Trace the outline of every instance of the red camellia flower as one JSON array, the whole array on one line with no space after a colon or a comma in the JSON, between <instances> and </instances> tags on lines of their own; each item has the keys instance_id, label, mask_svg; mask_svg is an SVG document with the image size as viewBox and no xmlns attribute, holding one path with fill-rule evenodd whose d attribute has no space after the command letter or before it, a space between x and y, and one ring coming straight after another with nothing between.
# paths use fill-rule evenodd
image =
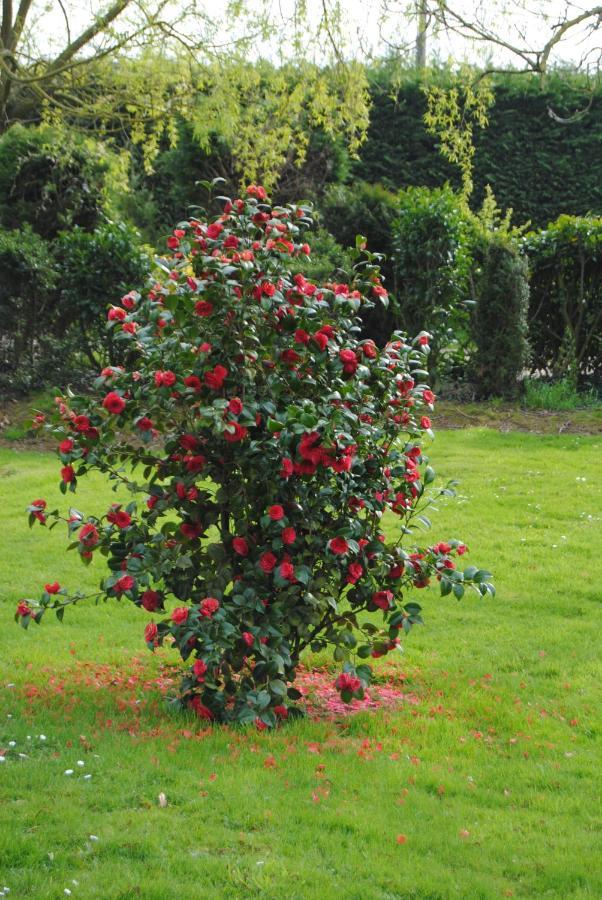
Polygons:
<instances>
[{"instance_id":1,"label":"red camellia flower","mask_svg":"<svg viewBox=\"0 0 602 900\"><path fill-rule=\"evenodd\" d=\"M195 303L195 313L199 316L203 317L207 317L211 315L213 311L213 305L208 301L204 300L200 300Z\"/></svg>"},{"instance_id":2,"label":"red camellia flower","mask_svg":"<svg viewBox=\"0 0 602 900\"><path fill-rule=\"evenodd\" d=\"M430 429L431 427L431 422L430 418L426 416L422 416L420 420L420 427L423 429Z\"/></svg>"},{"instance_id":3,"label":"red camellia flower","mask_svg":"<svg viewBox=\"0 0 602 900\"><path fill-rule=\"evenodd\" d=\"M125 319L127 314L125 310L119 307L111 306L108 312L108 320L122 321Z\"/></svg>"},{"instance_id":4,"label":"red camellia flower","mask_svg":"<svg viewBox=\"0 0 602 900\"><path fill-rule=\"evenodd\" d=\"M228 427L224 430L223 435L228 442L233 443L244 440L248 433L248 429L236 422L227 422Z\"/></svg>"},{"instance_id":5,"label":"red camellia flower","mask_svg":"<svg viewBox=\"0 0 602 900\"><path fill-rule=\"evenodd\" d=\"M105 397L102 402L103 407L110 413L116 415L120 414L125 409L126 401L120 395L113 391L108 393Z\"/></svg>"},{"instance_id":6,"label":"red camellia flower","mask_svg":"<svg viewBox=\"0 0 602 900\"><path fill-rule=\"evenodd\" d=\"M248 195L256 198L264 202L267 198L267 193L264 187L252 184L247 187L246 191Z\"/></svg>"},{"instance_id":7,"label":"red camellia flower","mask_svg":"<svg viewBox=\"0 0 602 900\"><path fill-rule=\"evenodd\" d=\"M274 554L269 551L267 551L260 556L259 565L263 572L267 574L272 572L276 565L277 559Z\"/></svg>"},{"instance_id":8,"label":"red camellia flower","mask_svg":"<svg viewBox=\"0 0 602 900\"><path fill-rule=\"evenodd\" d=\"M150 431L154 427L151 419L145 416L144 416L136 421L136 427L142 431Z\"/></svg>"},{"instance_id":9,"label":"red camellia flower","mask_svg":"<svg viewBox=\"0 0 602 900\"><path fill-rule=\"evenodd\" d=\"M227 407L230 412L235 415L240 415L243 410L243 405L241 400L237 397L230 399Z\"/></svg>"},{"instance_id":10,"label":"red camellia flower","mask_svg":"<svg viewBox=\"0 0 602 900\"><path fill-rule=\"evenodd\" d=\"M68 465L61 468L60 472L62 481L67 484L73 482L75 479L75 472L72 466Z\"/></svg>"},{"instance_id":11,"label":"red camellia flower","mask_svg":"<svg viewBox=\"0 0 602 900\"><path fill-rule=\"evenodd\" d=\"M201 615L207 618L211 618L214 614L219 608L220 604L218 600L211 597L207 597L202 600L200 604L200 611Z\"/></svg>"},{"instance_id":12,"label":"red camellia flower","mask_svg":"<svg viewBox=\"0 0 602 900\"><path fill-rule=\"evenodd\" d=\"M285 527L282 531L281 535L282 543L286 545L292 545L296 540L296 533L294 528L290 527Z\"/></svg>"},{"instance_id":13,"label":"red camellia flower","mask_svg":"<svg viewBox=\"0 0 602 900\"><path fill-rule=\"evenodd\" d=\"M252 634L248 631L244 631L243 633L242 631L242 638L248 647L252 646L254 642L254 638Z\"/></svg>"},{"instance_id":14,"label":"red camellia flower","mask_svg":"<svg viewBox=\"0 0 602 900\"><path fill-rule=\"evenodd\" d=\"M182 625L187 621L189 613L188 607L177 607L172 611L171 618L174 624L178 625Z\"/></svg>"},{"instance_id":15,"label":"red camellia flower","mask_svg":"<svg viewBox=\"0 0 602 900\"><path fill-rule=\"evenodd\" d=\"M58 449L61 454L66 454L70 453L74 446L74 442L71 438L67 438L60 443Z\"/></svg>"},{"instance_id":16,"label":"red camellia flower","mask_svg":"<svg viewBox=\"0 0 602 900\"><path fill-rule=\"evenodd\" d=\"M285 561L280 564L279 571L280 576L284 579L292 582L296 580L295 572L295 568L293 564L289 561Z\"/></svg>"},{"instance_id":17,"label":"red camellia flower","mask_svg":"<svg viewBox=\"0 0 602 900\"><path fill-rule=\"evenodd\" d=\"M127 512L119 510L113 510L107 514L107 520L111 523L116 525L119 529L124 529L130 526L132 521L131 516Z\"/></svg>"},{"instance_id":18,"label":"red camellia flower","mask_svg":"<svg viewBox=\"0 0 602 900\"><path fill-rule=\"evenodd\" d=\"M422 394L424 402L431 406L433 406L435 402L436 398L433 392L429 389L425 389Z\"/></svg>"},{"instance_id":19,"label":"red camellia flower","mask_svg":"<svg viewBox=\"0 0 602 900\"><path fill-rule=\"evenodd\" d=\"M78 539L85 547L89 548L95 546L98 542L99 538L99 534L96 526L91 523L87 523L78 531Z\"/></svg>"},{"instance_id":20,"label":"red camellia flower","mask_svg":"<svg viewBox=\"0 0 602 900\"><path fill-rule=\"evenodd\" d=\"M193 671L195 676L199 682L204 681L204 677L207 671L207 666L205 662L201 659L197 659L194 663L193 667Z\"/></svg>"},{"instance_id":21,"label":"red camellia flower","mask_svg":"<svg viewBox=\"0 0 602 900\"><path fill-rule=\"evenodd\" d=\"M343 364L343 370L345 374L352 375L355 373L358 367L358 361L355 352L350 349L341 349L338 356Z\"/></svg>"},{"instance_id":22,"label":"red camellia flower","mask_svg":"<svg viewBox=\"0 0 602 900\"><path fill-rule=\"evenodd\" d=\"M207 226L206 233L207 237L214 240L217 239L223 230L224 226L220 223L215 222Z\"/></svg>"},{"instance_id":23,"label":"red camellia flower","mask_svg":"<svg viewBox=\"0 0 602 900\"><path fill-rule=\"evenodd\" d=\"M284 719L288 718L288 710L286 706L280 704L274 707L274 712L279 718Z\"/></svg>"},{"instance_id":24,"label":"red camellia flower","mask_svg":"<svg viewBox=\"0 0 602 900\"><path fill-rule=\"evenodd\" d=\"M26 601L20 601L16 608L16 612L17 616L23 618L32 614L32 610Z\"/></svg>"},{"instance_id":25,"label":"red camellia flower","mask_svg":"<svg viewBox=\"0 0 602 900\"><path fill-rule=\"evenodd\" d=\"M187 471L195 474L201 471L204 467L206 463L206 457L200 454L195 455L187 455L184 459Z\"/></svg>"},{"instance_id":26,"label":"red camellia flower","mask_svg":"<svg viewBox=\"0 0 602 900\"><path fill-rule=\"evenodd\" d=\"M221 389L225 380L229 374L227 369L223 365L217 364L212 371L206 372L204 376L205 383L212 389L217 390Z\"/></svg>"},{"instance_id":27,"label":"red camellia flower","mask_svg":"<svg viewBox=\"0 0 602 900\"><path fill-rule=\"evenodd\" d=\"M174 372L169 370L165 371L159 370L154 373L154 380L157 387L171 387L176 383L177 378Z\"/></svg>"},{"instance_id":28,"label":"red camellia flower","mask_svg":"<svg viewBox=\"0 0 602 900\"><path fill-rule=\"evenodd\" d=\"M268 508L268 515L272 521L278 521L284 518L285 513L283 507L280 505L273 505Z\"/></svg>"},{"instance_id":29,"label":"red camellia flower","mask_svg":"<svg viewBox=\"0 0 602 900\"><path fill-rule=\"evenodd\" d=\"M440 554L449 554L452 549L451 545L447 542L440 542L433 546L433 552Z\"/></svg>"},{"instance_id":30,"label":"red camellia flower","mask_svg":"<svg viewBox=\"0 0 602 900\"><path fill-rule=\"evenodd\" d=\"M182 523L180 526L180 531L187 539L192 540L197 539L202 534L203 530L201 524L194 522L196 523Z\"/></svg>"},{"instance_id":31,"label":"red camellia flower","mask_svg":"<svg viewBox=\"0 0 602 900\"><path fill-rule=\"evenodd\" d=\"M234 537L232 541L232 546L234 550L238 555L246 557L249 552L249 547L247 542L245 538L239 537Z\"/></svg>"},{"instance_id":32,"label":"red camellia flower","mask_svg":"<svg viewBox=\"0 0 602 900\"><path fill-rule=\"evenodd\" d=\"M349 691L353 693L359 690L362 686L359 678L348 673L342 673L336 678L335 685L339 691Z\"/></svg>"},{"instance_id":33,"label":"red camellia flower","mask_svg":"<svg viewBox=\"0 0 602 900\"><path fill-rule=\"evenodd\" d=\"M378 607L384 610L388 610L390 607L393 600L393 592L386 590L382 590L384 591L379 591L372 594L372 602Z\"/></svg>"},{"instance_id":34,"label":"red camellia flower","mask_svg":"<svg viewBox=\"0 0 602 900\"><path fill-rule=\"evenodd\" d=\"M160 592L153 590L147 590L142 593L141 597L142 607L149 612L155 612L161 605L161 596Z\"/></svg>"},{"instance_id":35,"label":"red camellia flower","mask_svg":"<svg viewBox=\"0 0 602 900\"><path fill-rule=\"evenodd\" d=\"M281 352L281 359L286 363L290 365L294 365L298 362L303 358L294 350L289 348Z\"/></svg>"},{"instance_id":36,"label":"red camellia flower","mask_svg":"<svg viewBox=\"0 0 602 900\"><path fill-rule=\"evenodd\" d=\"M81 415L77 415L73 420L73 424L77 432L82 433L87 432L90 428L90 420L87 416Z\"/></svg>"},{"instance_id":37,"label":"red camellia flower","mask_svg":"<svg viewBox=\"0 0 602 900\"><path fill-rule=\"evenodd\" d=\"M114 584L113 589L117 592L124 592L130 590L134 587L135 582L134 578L130 575L127 574L120 577Z\"/></svg>"},{"instance_id":38,"label":"red camellia flower","mask_svg":"<svg viewBox=\"0 0 602 900\"><path fill-rule=\"evenodd\" d=\"M183 378L184 385L198 393L202 388L202 383L199 377L195 375L190 375Z\"/></svg>"},{"instance_id":39,"label":"red camellia flower","mask_svg":"<svg viewBox=\"0 0 602 900\"><path fill-rule=\"evenodd\" d=\"M158 635L158 629L156 623L149 622L145 627L144 631L144 635L146 643L154 645Z\"/></svg>"},{"instance_id":40,"label":"red camellia flower","mask_svg":"<svg viewBox=\"0 0 602 900\"><path fill-rule=\"evenodd\" d=\"M346 581L351 584L355 584L361 577L363 573L363 569L362 565L356 562L351 562L348 568L347 574Z\"/></svg>"},{"instance_id":41,"label":"red camellia flower","mask_svg":"<svg viewBox=\"0 0 602 900\"><path fill-rule=\"evenodd\" d=\"M324 332L320 331L312 335L312 340L318 345L321 351L325 350L328 344L328 336Z\"/></svg>"},{"instance_id":42,"label":"red camellia flower","mask_svg":"<svg viewBox=\"0 0 602 900\"><path fill-rule=\"evenodd\" d=\"M57 594L60 590L60 584L56 581L53 583L45 584L45 589L46 593L53 595L53 594Z\"/></svg>"},{"instance_id":43,"label":"red camellia flower","mask_svg":"<svg viewBox=\"0 0 602 900\"><path fill-rule=\"evenodd\" d=\"M189 451L195 451L199 445L199 441L194 435L188 434L184 434L179 437L179 443L182 448Z\"/></svg>"},{"instance_id":44,"label":"red camellia flower","mask_svg":"<svg viewBox=\"0 0 602 900\"><path fill-rule=\"evenodd\" d=\"M166 372L162 372L160 368L159 371L155 372L155 385L158 387L173 387L177 380L176 373L169 370Z\"/></svg>"},{"instance_id":45,"label":"red camellia flower","mask_svg":"<svg viewBox=\"0 0 602 900\"><path fill-rule=\"evenodd\" d=\"M335 537L328 542L328 548L333 554L340 555L346 555L349 551L349 546L346 540L342 537Z\"/></svg>"},{"instance_id":46,"label":"red camellia flower","mask_svg":"<svg viewBox=\"0 0 602 900\"><path fill-rule=\"evenodd\" d=\"M280 472L280 477L284 478L288 478L292 476L294 471L294 466L293 461L289 458L283 458L282 460Z\"/></svg>"},{"instance_id":47,"label":"red camellia flower","mask_svg":"<svg viewBox=\"0 0 602 900\"><path fill-rule=\"evenodd\" d=\"M38 521L42 524L45 524L47 518L43 511L46 507L46 500L36 500L30 505L34 508L31 511L31 515Z\"/></svg>"}]
</instances>

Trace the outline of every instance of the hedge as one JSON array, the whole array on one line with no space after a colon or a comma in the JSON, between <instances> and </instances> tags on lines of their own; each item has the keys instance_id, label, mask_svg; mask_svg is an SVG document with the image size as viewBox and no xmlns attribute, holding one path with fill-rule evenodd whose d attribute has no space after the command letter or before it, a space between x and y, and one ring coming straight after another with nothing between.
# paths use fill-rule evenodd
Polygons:
<instances>
[{"instance_id":1,"label":"hedge","mask_svg":"<svg viewBox=\"0 0 602 900\"><path fill-rule=\"evenodd\" d=\"M602 87L597 88L587 114L564 125L549 115L550 107L559 117L568 117L587 103L584 86L577 77L550 76L544 90L536 77L509 75L497 78L494 89L495 103L490 111L488 128L475 131L474 190L471 204L475 209L482 203L487 183L491 186L500 206L513 208L516 222L544 226L564 212L576 215L602 214L602 180L599 176L602 166ZM454 187L460 187L459 172L438 153L436 140L426 132L423 120L426 104L424 93L415 76L407 73L399 87L395 86L393 76L385 67L371 72L372 111L368 139L353 167L353 177L369 182L379 182L391 190L413 186L439 187L447 181ZM445 80L445 73L432 76Z\"/></svg>"},{"instance_id":2,"label":"hedge","mask_svg":"<svg viewBox=\"0 0 602 900\"><path fill-rule=\"evenodd\" d=\"M529 314L529 326L533 351L532 368L557 375L570 375L581 384L588 382L599 383L602 378L602 218L561 216L545 230L525 236L525 247L528 254L531 273L531 300Z\"/></svg>"}]
</instances>

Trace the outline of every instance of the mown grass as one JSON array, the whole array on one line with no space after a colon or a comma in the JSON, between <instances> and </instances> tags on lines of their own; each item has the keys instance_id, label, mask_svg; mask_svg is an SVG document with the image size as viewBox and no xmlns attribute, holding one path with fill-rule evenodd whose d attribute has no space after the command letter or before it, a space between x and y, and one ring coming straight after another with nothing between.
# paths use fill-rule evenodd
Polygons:
<instances>
[{"instance_id":1,"label":"mown grass","mask_svg":"<svg viewBox=\"0 0 602 900\"><path fill-rule=\"evenodd\" d=\"M427 624L412 633L393 673L405 675L404 689L418 695L418 704L326 721L303 721L270 734L214 728L202 731L196 721L168 714L152 681L170 655L154 658L142 646L143 615L127 605L69 610L62 625L52 619L25 632L12 623L15 602L49 580L93 588L101 573L96 564L86 570L64 548L63 534L28 530L23 508L37 496L56 497L56 460L48 453L0 450L0 616L0 747L8 750L0 771L0 887L9 886L12 897L59 898L69 889L74 897L361 898L599 897L602 893L599 846L599 740L602 494L599 436L537 436L476 429L438 434L432 456L443 477L460 476L462 497L436 514L433 537L463 537L475 562L495 570L498 599L440 600L435 591L419 592ZM78 508L100 512L114 495L96 480L77 492ZM379 668L383 679L393 674L388 661Z\"/></svg>"}]
</instances>

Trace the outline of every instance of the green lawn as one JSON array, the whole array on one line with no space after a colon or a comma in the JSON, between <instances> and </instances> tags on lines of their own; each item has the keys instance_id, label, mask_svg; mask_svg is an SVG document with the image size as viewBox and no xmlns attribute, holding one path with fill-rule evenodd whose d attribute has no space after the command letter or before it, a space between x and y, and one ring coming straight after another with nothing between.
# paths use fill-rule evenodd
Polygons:
<instances>
[{"instance_id":1,"label":"green lawn","mask_svg":"<svg viewBox=\"0 0 602 900\"><path fill-rule=\"evenodd\" d=\"M154 659L141 638L145 616L125 604L68 610L62 625L51 616L25 633L12 622L16 601L55 579L70 587L95 587L99 566L83 569L74 554L64 554L64 534L28 528L24 508L35 497L58 498L57 464L52 455L26 451L0 450L0 611L0 748L7 752L0 769L0 888L10 887L10 897L89 898L295 898L602 897L599 834L600 631L602 622L602 437L524 435L475 429L438 434L431 458L443 477L461 477L461 498L434 514L433 538L460 537L470 545L472 561L495 571L498 596L493 602L470 595L462 602L419 591L427 626L413 631L396 665L420 703L331 721L304 721L271 733L214 729L199 732L198 722L167 713L152 683L170 653ZM102 511L114 495L97 481L78 491L77 506L87 512ZM157 803L164 791L168 806Z\"/></svg>"}]
</instances>

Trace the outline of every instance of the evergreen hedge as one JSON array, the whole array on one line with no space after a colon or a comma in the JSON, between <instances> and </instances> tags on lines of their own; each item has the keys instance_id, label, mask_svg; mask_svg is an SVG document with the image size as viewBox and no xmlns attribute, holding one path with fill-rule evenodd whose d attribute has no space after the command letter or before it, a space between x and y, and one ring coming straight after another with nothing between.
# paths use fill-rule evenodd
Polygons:
<instances>
[{"instance_id":1,"label":"evergreen hedge","mask_svg":"<svg viewBox=\"0 0 602 900\"><path fill-rule=\"evenodd\" d=\"M581 384L588 382L600 383L602 376L602 218L561 216L545 230L526 235L525 240L531 271L531 300L529 314L529 326L533 351L532 362L533 368L555 375L569 376Z\"/></svg>"},{"instance_id":2,"label":"evergreen hedge","mask_svg":"<svg viewBox=\"0 0 602 900\"><path fill-rule=\"evenodd\" d=\"M596 89L590 110L582 117L564 124L551 117L548 109L567 119L587 102L584 86L578 78L550 76L544 90L536 77L509 75L495 81L495 103L490 111L488 128L475 130L474 191L471 203L476 209L484 199L486 185L490 184L500 206L514 209L516 222L544 226L563 213L583 216L602 213L602 88ZM385 69L373 71L371 78L372 109L368 139L353 167L353 177L369 182L379 182L391 190L413 186L439 187L447 181L455 188L460 188L459 172L438 153L436 139L427 133L423 120L426 104L424 92L416 77L410 73L396 87L392 74ZM432 76L445 81L445 75Z\"/></svg>"},{"instance_id":3,"label":"evergreen hedge","mask_svg":"<svg viewBox=\"0 0 602 900\"><path fill-rule=\"evenodd\" d=\"M525 256L517 242L502 231L492 232L483 231L473 250L475 262L473 281L477 301L472 329L476 347L471 367L478 397L485 398L494 396L513 400L518 394L520 377L529 358L529 344L527 338L527 320L529 301L528 266Z\"/></svg>"}]
</instances>

